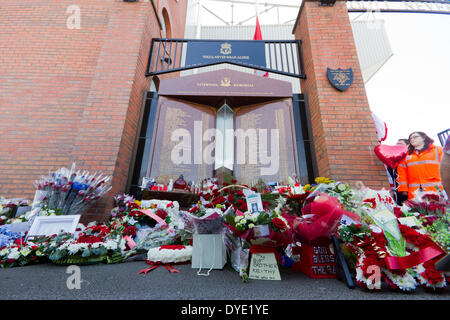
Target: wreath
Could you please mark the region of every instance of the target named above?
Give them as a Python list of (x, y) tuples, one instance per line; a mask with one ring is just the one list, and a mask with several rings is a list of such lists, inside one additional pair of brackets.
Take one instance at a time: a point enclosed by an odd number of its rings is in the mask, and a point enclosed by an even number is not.
[(399, 229), (407, 244), (407, 258), (411, 258), (424, 250), (432, 250), (439, 253), (432, 258), (416, 264), (408, 268), (403, 268), (393, 267), (391, 260), (395, 262), (398, 257), (393, 257), (390, 252), (386, 244), (387, 242), (382, 229), (374, 226), (367, 230), (367, 226), (359, 224), (355, 224), (350, 226), (344, 226), (339, 229), (339, 233), (342, 240), (346, 243), (346, 247), (350, 249), (357, 257), (356, 266), (356, 281), (362, 288), (380, 290), (382, 286), (374, 286), (374, 273), (376, 269), (380, 270), (381, 280), (385, 281), (392, 289), (405, 291), (407, 292), (415, 290), (418, 286), (438, 292), (444, 291), (446, 287), (446, 280), (444, 275), (435, 269), (435, 264), (443, 252), (431, 239), (428, 235), (420, 233), (412, 228), (405, 225), (399, 224)]

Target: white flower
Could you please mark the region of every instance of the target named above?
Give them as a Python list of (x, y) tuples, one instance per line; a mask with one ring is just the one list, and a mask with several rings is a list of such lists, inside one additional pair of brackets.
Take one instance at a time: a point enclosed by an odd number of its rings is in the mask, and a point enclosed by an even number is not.
[(100, 247), (101, 245), (101, 243), (99, 242), (92, 244), (92, 248), (95, 249)]
[(108, 250), (113, 250), (117, 249), (117, 242), (116, 242), (112, 240), (108, 240), (104, 245)]
[(178, 249), (174, 250), (170, 249), (160, 249), (160, 247), (152, 248), (148, 251), (147, 260), (155, 262), (169, 263), (173, 263), (184, 262), (190, 260), (192, 256), (192, 246), (185, 246), (185, 249)]
[(8, 259), (13, 259), (15, 260), (19, 258), (20, 256), (20, 252), (16, 251), (11, 251), (8, 256)]
[(44, 254), (39, 250), (36, 251), (36, 256), (43, 256)]
[(24, 256), (26, 257), (31, 251), (28, 247), (24, 247), (21, 251), (20, 249), (20, 253)]
[(250, 223), (248, 227), (251, 228), (253, 228), (255, 225), (252, 223)]
[(0, 251), (0, 256), (3, 256), (7, 254), (8, 252), (9, 254), (9, 250), (6, 248)]
[(80, 246), (77, 244), (73, 243), (74, 244), (70, 244), (68, 247), (69, 254), (71, 254), (71, 255), (75, 254), (80, 250)]

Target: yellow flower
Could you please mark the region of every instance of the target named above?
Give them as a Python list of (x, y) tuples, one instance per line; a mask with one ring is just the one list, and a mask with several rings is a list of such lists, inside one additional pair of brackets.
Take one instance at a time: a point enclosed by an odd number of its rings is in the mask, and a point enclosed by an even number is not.
[(141, 206), (141, 201), (137, 200), (134, 201), (135, 204), (139, 205), (140, 208)]
[(307, 190), (311, 187), (310, 184), (306, 184), (303, 188), (303, 190), (307, 191), (305, 190)]
[(317, 177), (315, 180), (316, 183), (319, 184), (323, 183), (324, 184), (328, 184), (334, 181), (329, 179), (330, 178), (322, 177)]

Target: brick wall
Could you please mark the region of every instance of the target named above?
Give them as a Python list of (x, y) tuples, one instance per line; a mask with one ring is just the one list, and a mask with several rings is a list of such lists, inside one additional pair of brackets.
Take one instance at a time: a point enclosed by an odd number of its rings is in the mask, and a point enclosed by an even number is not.
[[(126, 183), (141, 112), (143, 92), (149, 88), (150, 79), (144, 77), (151, 38), (162, 36), (150, 1), (129, 3), (118, 0), (95, 1), (89, 0), (50, 0), (43, 2), (39, 0), (2, 0), (0, 9), (0, 196), (32, 198), (34, 193), (33, 182), (42, 175), (63, 166), (69, 166), (76, 161), (77, 167), (91, 171), (101, 170), (105, 175), (113, 175), (111, 194), (91, 212), (87, 219), (91, 220), (104, 216), (112, 205), (111, 195), (125, 191)], [(173, 37), (183, 37), (187, 1), (160, 0), (155, 1), (160, 18), (163, 7), (168, 11)], [(81, 15), (81, 28), (70, 30), (65, 23), (71, 14), (67, 12), (68, 7), (75, 4), (79, 6)]]
[[(300, 39), (303, 43), (302, 47), (303, 61), (307, 80), (301, 80), (302, 92), (308, 95), (319, 176), (330, 177), (337, 180), (351, 182), (362, 181), (368, 186), (376, 188), (389, 187), (385, 169), (372, 150), (378, 144), (375, 127), (367, 98), (355, 45), (351, 26), (345, 1), (337, 1), (333, 7), (320, 7), (317, 1), (304, 1), (294, 31), (296, 39)], [(334, 69), (339, 68), (352, 68), (354, 75), (354, 81), (351, 87), (345, 91), (341, 92), (332, 87), (327, 78), (327, 67)]]

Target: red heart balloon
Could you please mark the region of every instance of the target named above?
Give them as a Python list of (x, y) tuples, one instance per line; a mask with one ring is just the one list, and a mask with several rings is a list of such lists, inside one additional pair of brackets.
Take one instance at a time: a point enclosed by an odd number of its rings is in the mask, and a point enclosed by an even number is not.
[(396, 145), (392, 146), (388, 145), (378, 145), (374, 148), (375, 153), (382, 162), (388, 166), (392, 168), (396, 168), (402, 160), (406, 157), (408, 150), (406, 146), (402, 145)]

